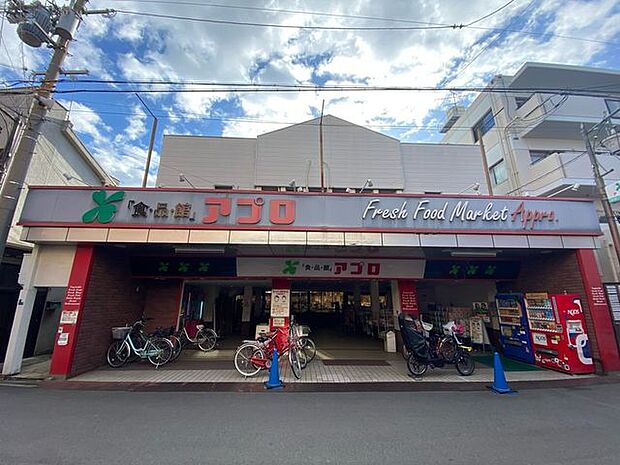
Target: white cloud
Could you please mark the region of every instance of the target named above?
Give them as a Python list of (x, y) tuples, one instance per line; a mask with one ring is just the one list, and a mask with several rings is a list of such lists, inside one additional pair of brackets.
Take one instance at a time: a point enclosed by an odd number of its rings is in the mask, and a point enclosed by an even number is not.
[[(448, 79), (451, 86), (484, 85), (492, 74), (511, 75), (526, 61), (590, 64), (595, 57), (600, 66), (617, 66), (599, 52), (615, 49), (602, 43), (570, 40), (559, 36), (576, 36), (601, 41), (614, 41), (620, 32), (620, 15), (617, 0), (547, 0), (543, 2), (517, 2), (472, 28), (413, 31), (328, 31), (250, 27), (171, 20), (119, 14), (112, 19), (89, 15), (80, 30), (67, 65), (89, 68), (93, 77), (139, 80), (173, 80), (242, 83), (250, 82), (311, 84), (316, 76), (334, 85), (357, 84), (426, 87), (436, 86)], [(149, 105), (169, 121), (161, 124), (168, 131), (196, 133), (209, 117), (223, 117), (223, 134), (249, 137), (314, 117), (324, 98), (327, 113), (413, 141), (420, 136), (420, 126), (438, 126), (436, 115), (446, 99), (446, 92), (354, 92), (246, 93), (179, 93), (169, 100), (162, 94), (149, 94)], [(504, 4), (505, 0), (469, 0), (464, 8), (463, 0), (430, 1), (322, 0), (273, 0), (258, 4), (253, 0), (236, 0), (235, 5), (303, 10), (450, 24), (465, 24)], [(105, 158), (116, 175), (121, 170), (123, 182), (137, 182), (149, 134), (144, 113), (135, 117), (99, 113), (73, 122), (96, 141), (96, 153)], [(221, 8), (184, 4), (92, 1), (90, 8), (110, 8), (205, 18), (270, 23), (345, 26), (405, 26), (411, 23)], [(25, 57), (29, 67), (41, 69), (50, 55), (43, 50), (26, 50)], [(21, 56), (13, 25), (5, 24), (5, 35), (12, 60)], [(497, 42), (489, 28), (508, 29), (555, 33), (554, 37), (506, 31)], [(134, 96), (127, 96), (124, 113), (138, 112)], [(235, 97), (240, 107), (227, 113), (225, 102)], [(321, 55), (329, 58), (311, 65), (308, 60)], [(102, 107), (109, 102), (95, 95)], [(115, 136), (109, 128), (122, 127)], [(471, 66), (463, 67), (480, 53)], [(385, 126), (405, 126), (391, 129)]]

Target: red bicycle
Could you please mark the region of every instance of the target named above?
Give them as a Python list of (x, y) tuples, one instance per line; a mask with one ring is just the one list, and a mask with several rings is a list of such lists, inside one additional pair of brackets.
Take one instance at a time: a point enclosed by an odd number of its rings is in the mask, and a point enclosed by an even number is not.
[(288, 331), (283, 328), (276, 328), (273, 332), (266, 333), (256, 340), (245, 341), (240, 345), (236, 351), (234, 359), (235, 367), (240, 374), (246, 377), (254, 376), (262, 370), (270, 368), (272, 363), (274, 350), (277, 349), (279, 356), (283, 356), (288, 355), (289, 364), (294, 375), (297, 379), (301, 379), (301, 370), (305, 367), (307, 362), (305, 353), (299, 342), (299, 339), (292, 325)]

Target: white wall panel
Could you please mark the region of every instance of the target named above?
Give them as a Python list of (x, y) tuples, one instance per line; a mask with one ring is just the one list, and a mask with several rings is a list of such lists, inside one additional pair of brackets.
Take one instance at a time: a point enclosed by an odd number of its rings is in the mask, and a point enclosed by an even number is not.
[(156, 183), (165, 187), (179, 187), (192, 188), (188, 183), (179, 181), (179, 174), (183, 173), (195, 187), (212, 188), (216, 185), (229, 185), (246, 189), (254, 187), (253, 179), (256, 148), (256, 139), (185, 136), (168, 135), (164, 137), (160, 166)]
[[(405, 178), (405, 191), (419, 193), (429, 192), (458, 193), (465, 190), (476, 182), (480, 183), (480, 193), (487, 192), (482, 160), (479, 147), (474, 145), (405, 144), (401, 144), (401, 148)], [(466, 192), (472, 193), (471, 189)]]
[(56, 246), (45, 245), (40, 246), (38, 267), (35, 272), (33, 286), (42, 287), (65, 287), (68, 283), (76, 248), (75, 246)]

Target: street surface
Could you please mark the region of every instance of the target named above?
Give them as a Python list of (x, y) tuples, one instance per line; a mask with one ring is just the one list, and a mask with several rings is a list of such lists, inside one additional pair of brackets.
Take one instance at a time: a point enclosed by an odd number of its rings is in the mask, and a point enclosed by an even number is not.
[(106, 392), (70, 391), (0, 386), (0, 463), (13, 465), (24, 464), (66, 465), (81, 464), (347, 464), (465, 464), (600, 465), (620, 463), (620, 384), (562, 389), (526, 390), (514, 396), (501, 396), (486, 392), (412, 392), (342, 393)]

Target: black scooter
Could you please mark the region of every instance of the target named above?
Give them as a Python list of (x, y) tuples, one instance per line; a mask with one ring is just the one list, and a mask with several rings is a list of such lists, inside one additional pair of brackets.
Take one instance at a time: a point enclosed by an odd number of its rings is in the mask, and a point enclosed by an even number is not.
[[(433, 325), (425, 322), (415, 320), (409, 316), (401, 313), (398, 319), (404, 344), (408, 352), (407, 365), (409, 372), (414, 376), (422, 376), (430, 368), (441, 368), (448, 364), (453, 364), (461, 376), (470, 376), (475, 370), (475, 363), (470, 354), (472, 348), (463, 344), (459, 337), (462, 332), (452, 321), (444, 326), (445, 335), (436, 334), (433, 330)], [(426, 331), (429, 335), (428, 338), (424, 336)]]

